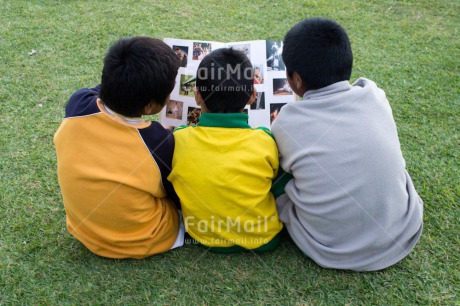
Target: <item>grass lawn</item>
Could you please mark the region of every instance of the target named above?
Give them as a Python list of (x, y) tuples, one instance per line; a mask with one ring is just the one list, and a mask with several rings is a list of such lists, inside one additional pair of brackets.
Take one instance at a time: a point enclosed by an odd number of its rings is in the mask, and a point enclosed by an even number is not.
[[(458, 305), (460, 301), (459, 226), (460, 183), (459, 178), (460, 76), (460, 1), (420, 1), (246, 1), (165, 1), (40, 1), (0, 0), (0, 145), (1, 149), (0, 220), (0, 304), (86, 305), (151, 304), (240, 304), (255, 305), (420, 304)], [(65, 214), (57, 181), (53, 135), (62, 120), (66, 100), (77, 89), (98, 84), (104, 56), (109, 45), (120, 37), (138, 35), (221, 41), (225, 42), (261, 39), (282, 39), (289, 28), (302, 18), (315, 16), (327, 17), (341, 22), (350, 36), (355, 57), (352, 81), (361, 76), (372, 79), (385, 90), (393, 109), (408, 170), (424, 203), (424, 232), (419, 243), (408, 257), (393, 267), (375, 273), (357, 273), (324, 269), (305, 257), (285, 235), (279, 250), (265, 254), (218, 255), (192, 244), (171, 252), (141, 260), (108, 260), (93, 255), (67, 233), (65, 226)]]

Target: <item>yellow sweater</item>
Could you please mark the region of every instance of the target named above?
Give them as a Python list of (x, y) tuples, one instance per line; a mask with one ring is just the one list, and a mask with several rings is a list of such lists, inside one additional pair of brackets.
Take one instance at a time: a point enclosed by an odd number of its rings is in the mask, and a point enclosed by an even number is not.
[(98, 255), (111, 258), (142, 258), (169, 250), (176, 240), (179, 228), (179, 216), (174, 204), (167, 196), (163, 182), (167, 183), (166, 178), (169, 173), (169, 168), (162, 165), (170, 162), (174, 144), (172, 135), (155, 122), (142, 122), (130, 124), (108, 113), (97, 98), (97, 88), (81, 90), (72, 96), (66, 108), (66, 116), (54, 137), (58, 164), (58, 176), (64, 203), (68, 230), (91, 251)]
[(184, 223), (189, 234), (202, 244), (211, 247), (228, 247), (236, 245), (249, 249), (254, 249), (270, 241), (282, 228), (282, 223), (279, 221), (274, 198), (270, 191), (272, 181), (276, 175), (279, 165), (276, 143), (267, 129), (253, 129), (247, 124), (248, 116), (242, 113), (223, 114), (203, 113), (196, 127), (180, 127), (174, 132), (175, 146), (172, 164), (173, 170), (168, 178), (172, 183), (181, 201)]

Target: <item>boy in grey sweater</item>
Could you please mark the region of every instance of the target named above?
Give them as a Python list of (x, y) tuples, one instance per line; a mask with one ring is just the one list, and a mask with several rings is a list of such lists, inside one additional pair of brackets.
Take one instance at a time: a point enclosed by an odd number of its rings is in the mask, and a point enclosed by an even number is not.
[(348, 36), (340, 25), (330, 20), (317, 18), (301, 21), (288, 32), (284, 40), (283, 57), (290, 86), (303, 100), (297, 103), (285, 105), (272, 126), (272, 132), (279, 147), (282, 168), (294, 177), (285, 185), (285, 193), (277, 198), (279, 217), (285, 224), (291, 237), (300, 249), (322, 267), (360, 271), (372, 271), (386, 268), (398, 262), (408, 255), (419, 239), (422, 231), (423, 203), (417, 193), (406, 169), (391, 108), (383, 90), (379, 89), (374, 82), (362, 77), (350, 85), (353, 57)]

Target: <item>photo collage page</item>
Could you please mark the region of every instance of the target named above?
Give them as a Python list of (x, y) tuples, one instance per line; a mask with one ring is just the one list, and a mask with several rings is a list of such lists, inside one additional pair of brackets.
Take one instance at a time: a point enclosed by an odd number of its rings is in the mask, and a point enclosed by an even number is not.
[(201, 60), (212, 51), (220, 48), (229, 47), (244, 52), (250, 59), (254, 69), (254, 86), (257, 91), (257, 96), (255, 101), (245, 109), (249, 116), (249, 125), (253, 127), (265, 127), (269, 128), (283, 106), (288, 103), (298, 101), (299, 97), (292, 91), (287, 81), (284, 63), (281, 56), (282, 50), (282, 42), (267, 40), (261, 40), (226, 43), (196, 40), (189, 40), (166, 38), (164, 42), (171, 47), (180, 59), (180, 66), (176, 80), (176, 84), (171, 96), (170, 100), (160, 114), (160, 121), (163, 125), (176, 127), (182, 125), (196, 125), (201, 114), (201, 108), (195, 104), (194, 93), (196, 74)]

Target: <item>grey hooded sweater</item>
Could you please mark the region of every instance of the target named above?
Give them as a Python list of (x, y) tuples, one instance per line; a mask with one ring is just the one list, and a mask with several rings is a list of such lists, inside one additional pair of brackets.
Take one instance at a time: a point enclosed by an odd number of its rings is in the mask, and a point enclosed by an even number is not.
[(282, 168), (294, 177), (285, 187), (286, 193), (276, 199), (280, 220), (284, 222), (293, 240), (304, 253), (321, 266), (329, 268), (368, 271), (383, 269), (396, 263), (405, 257), (417, 243), (422, 231), (423, 203), (416, 191), (405, 166), (391, 109), (384, 92), (368, 79), (361, 78), (352, 85), (346, 80), (321, 89), (306, 91), (302, 101), (284, 106), (271, 128), (280, 152)]

